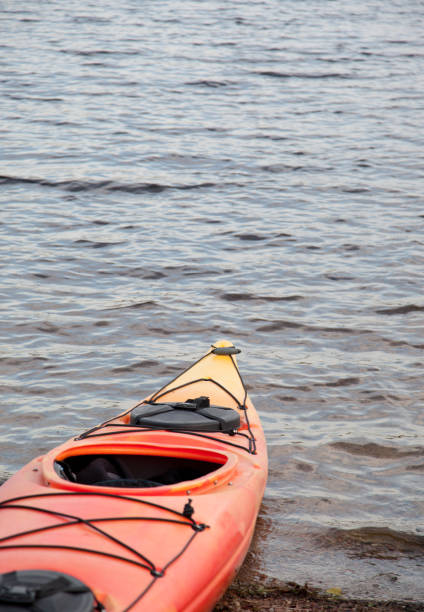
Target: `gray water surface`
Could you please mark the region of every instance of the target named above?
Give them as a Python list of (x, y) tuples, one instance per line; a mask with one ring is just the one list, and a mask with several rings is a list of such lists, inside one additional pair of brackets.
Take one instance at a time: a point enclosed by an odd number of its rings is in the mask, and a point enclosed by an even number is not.
[(31, 458), (138, 401), (205, 352), (213, 341), (227, 337), (243, 350), (239, 363), (266, 430), (270, 456), (270, 474), (259, 526), (257, 568), (270, 576), (325, 588), (338, 587), (351, 596), (424, 601), (422, 575), (424, 559), (423, 265), (424, 261), (423, 152), (424, 100), (424, 6), (421, 0), (309, 0), (217, 1), (162, 0), (6, 2), (0, 12), (0, 299), (1, 474), (5, 479)]

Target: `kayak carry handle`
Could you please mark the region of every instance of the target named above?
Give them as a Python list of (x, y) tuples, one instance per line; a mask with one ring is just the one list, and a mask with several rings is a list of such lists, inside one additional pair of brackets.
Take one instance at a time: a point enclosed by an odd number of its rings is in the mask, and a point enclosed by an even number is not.
[(241, 353), (241, 350), (232, 345), (233, 346), (216, 346), (212, 345), (212, 353), (217, 355), (221, 355), (228, 356), (237, 354)]

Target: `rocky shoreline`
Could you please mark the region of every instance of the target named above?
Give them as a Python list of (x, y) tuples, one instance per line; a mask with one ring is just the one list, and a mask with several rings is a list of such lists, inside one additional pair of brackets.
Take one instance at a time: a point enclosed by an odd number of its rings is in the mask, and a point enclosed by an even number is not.
[(294, 582), (285, 583), (268, 577), (255, 570), (248, 556), (246, 561), (237, 577), (229, 588), (224, 596), (214, 608), (214, 612), (284, 612), (288, 611), (307, 612), (322, 612), (326, 611), (349, 612), (363, 612), (367, 611), (380, 612), (424, 612), (424, 602), (392, 601), (385, 601), (350, 599), (345, 598), (334, 589), (334, 594), (324, 593), (307, 585), (300, 585)]

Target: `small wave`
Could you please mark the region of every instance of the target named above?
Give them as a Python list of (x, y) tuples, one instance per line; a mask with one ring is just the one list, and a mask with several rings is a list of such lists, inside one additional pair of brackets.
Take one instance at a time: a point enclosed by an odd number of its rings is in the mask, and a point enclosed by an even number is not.
[(352, 281), (356, 279), (352, 276), (349, 276), (335, 273), (333, 274), (327, 274), (323, 275), (329, 280), (336, 281)]
[(136, 50), (121, 51), (102, 49), (83, 50), (73, 49), (60, 49), (59, 52), (63, 54), (77, 56), (82, 57), (105, 56), (113, 55), (114, 56), (129, 56), (138, 55), (140, 51)]
[(167, 277), (166, 276), (166, 274), (162, 272), (158, 271), (151, 271), (146, 273), (141, 277), (145, 280), (156, 280)]
[[(139, 267), (134, 268), (126, 268), (120, 269), (119, 274), (122, 277), (138, 278), (145, 280), (157, 280), (163, 278), (167, 276), (164, 272), (146, 269)], [(104, 269), (100, 269), (98, 273), (104, 276), (115, 276), (116, 270), (109, 267)]]
[[(53, 97), (48, 97), (32, 96), (25, 94), (20, 95), (15, 93), (13, 94), (6, 94), (6, 97), (12, 100), (22, 100), (34, 102), (64, 102), (63, 98)], [(52, 123), (51, 121), (45, 120), (40, 121), (36, 119), (36, 122), (47, 123)], [(53, 124), (57, 124), (54, 121)]]
[(72, 18), (72, 20), (76, 23), (84, 23), (105, 24), (109, 24), (111, 20), (107, 17), (103, 17), (96, 15), (85, 14), (83, 15), (77, 15)]
[(299, 398), (293, 396), (285, 395), (276, 395), (276, 399), (283, 402), (295, 402), (299, 401)]
[(338, 449), (354, 455), (365, 456), (384, 459), (391, 459), (409, 456), (420, 456), (424, 455), (424, 448), (414, 448), (403, 450), (390, 446), (385, 446), (372, 442), (364, 444), (345, 442), (336, 442), (329, 444), (333, 448)]
[(345, 187), (340, 190), (344, 193), (355, 194), (360, 194), (369, 193), (370, 189), (363, 187)]
[(360, 249), (360, 247), (359, 246), (354, 244), (347, 243), (342, 245), (342, 248), (347, 251), (359, 251)]
[[(256, 328), (256, 331), (265, 332), (272, 332), (287, 329), (285, 328), (301, 329), (305, 331), (332, 333), (351, 334), (355, 335), (369, 333), (367, 330), (355, 330), (350, 328), (340, 327), (327, 327), (313, 326), (286, 320), (275, 320), (273, 321), (267, 321), (266, 324)], [(251, 319), (252, 322), (265, 322), (265, 319)]]
[(294, 78), (299, 79), (349, 79), (353, 77), (350, 74), (334, 72), (322, 73), (310, 73), (294, 72), (294, 73), (274, 71), (253, 71), (253, 74), (264, 76), (267, 76), (275, 78), (288, 79)]
[(243, 241), (258, 241), (265, 240), (269, 237), (253, 233), (242, 233), (240, 234), (235, 234), (235, 237), (238, 238)]
[(260, 326), (256, 328), (256, 331), (261, 332), (272, 332), (282, 330), (288, 328), (301, 329), (305, 327), (301, 324), (290, 321), (274, 321), (272, 323)]
[(261, 170), (275, 174), (278, 174), (288, 172), (303, 170), (305, 166), (290, 166), (292, 165), (277, 163), (279, 164), (273, 164), (261, 166)]
[(386, 527), (365, 526), (360, 528), (344, 530), (340, 529), (330, 529), (325, 540), (325, 547), (336, 547), (347, 548), (349, 557), (388, 559), (397, 559), (401, 556), (411, 557), (416, 558), (424, 555), (424, 536), (406, 532), (399, 531)]
[(41, 361), (41, 363), (50, 361), (46, 357), (35, 356), (33, 357), (23, 357), (19, 358), (9, 357), (0, 357), (0, 364), (4, 367), (8, 365), (13, 366), (17, 366), (21, 367), (25, 366), (27, 368), (32, 365), (36, 365), (39, 366)]
[(384, 309), (380, 309), (375, 311), (377, 314), (390, 315), (403, 314), (407, 314), (411, 312), (420, 312), (424, 311), (424, 306), (420, 306), (413, 304), (409, 304), (398, 307)]
[(0, 175), (0, 184), (6, 185), (19, 184), (32, 184), (52, 188), (58, 188), (70, 192), (100, 191), (105, 192), (124, 192), (133, 194), (148, 193), (159, 193), (168, 190), (191, 190), (204, 188), (215, 187), (215, 183), (206, 183), (179, 185), (172, 185), (153, 183), (118, 183), (114, 181), (105, 180), (97, 181), (82, 181), (78, 180), (54, 181), (36, 178), (16, 177)]
[(140, 369), (144, 369), (154, 367), (161, 365), (157, 362), (152, 360), (145, 360), (138, 362), (131, 365), (117, 367), (112, 369), (112, 372), (116, 373), (120, 373), (131, 372), (136, 371)]
[(56, 334), (56, 333), (60, 332), (60, 328), (48, 322), (43, 322), (40, 326), (36, 326), (36, 329), (44, 333), (52, 333)]
[(81, 239), (77, 240), (72, 243), (80, 246), (84, 246), (97, 249), (104, 248), (106, 248), (123, 244), (125, 243), (121, 241), (119, 242), (100, 242), (92, 241)]
[(198, 80), (196, 81), (192, 81), (185, 83), (186, 85), (191, 86), (202, 86), (212, 88), (228, 87), (229, 83), (224, 81), (206, 80)]
[(261, 301), (270, 302), (291, 301), (295, 301), (303, 299), (303, 297), (299, 295), (279, 296), (271, 296), (255, 295), (248, 293), (234, 293), (225, 293), (220, 296), (223, 300), (231, 302), (234, 301)]
[(131, 304), (127, 304), (113, 307), (106, 309), (104, 309), (108, 311), (111, 310), (134, 309), (138, 309), (151, 308), (157, 306), (156, 302), (153, 301), (153, 300), (149, 300), (144, 302), (139, 302)]
[(335, 387), (348, 386), (358, 384), (360, 383), (360, 379), (356, 377), (349, 377), (345, 378), (342, 378), (337, 380), (333, 382), (319, 383), (314, 385), (315, 387), (318, 386)]

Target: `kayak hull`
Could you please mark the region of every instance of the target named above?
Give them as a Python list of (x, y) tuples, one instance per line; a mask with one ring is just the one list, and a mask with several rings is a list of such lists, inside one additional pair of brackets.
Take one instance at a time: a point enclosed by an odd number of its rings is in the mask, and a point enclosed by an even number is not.
[[(212, 351), (146, 401), (181, 402), (198, 395), (210, 398), (211, 403), (238, 411), (240, 415), (240, 428), (230, 434), (218, 432), (206, 433), (136, 428), (130, 424), (130, 411), (115, 418), (33, 460), (0, 488), (0, 573), (35, 569), (62, 572), (79, 580), (89, 587), (98, 603), (109, 612), (137, 611), (146, 610), (158, 612), (211, 610), (238, 570), (247, 552), (253, 533), (266, 481), (267, 463), (265, 440), (258, 416), (247, 394), (233, 354), (216, 354)], [(91, 483), (69, 480), (61, 470), (70, 466), (82, 476), (98, 465), (119, 465), (135, 471), (135, 477)], [(152, 484), (148, 477), (164, 468), (169, 482)], [(222, 343), (224, 350), (230, 343)]]

